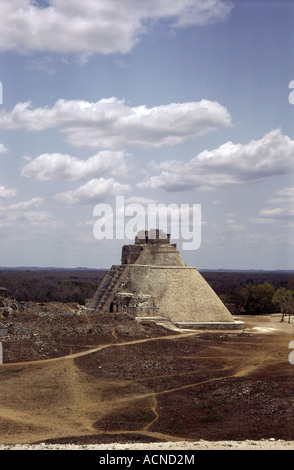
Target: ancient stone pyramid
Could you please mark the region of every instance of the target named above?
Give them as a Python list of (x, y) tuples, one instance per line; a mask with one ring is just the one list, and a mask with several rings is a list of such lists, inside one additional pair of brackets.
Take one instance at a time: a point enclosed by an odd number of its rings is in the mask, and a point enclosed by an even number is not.
[(121, 265), (115, 265), (106, 273), (93, 297), (87, 307), (96, 312), (116, 312), (133, 314), (138, 320), (147, 318), (159, 321), (165, 319), (170, 321), (180, 328), (237, 329), (241, 328), (241, 322), (235, 322), (231, 314), (216, 294), (195, 267), (186, 266), (175, 244), (170, 244), (170, 236), (159, 230), (139, 232), (133, 245), (124, 245), (122, 249)]

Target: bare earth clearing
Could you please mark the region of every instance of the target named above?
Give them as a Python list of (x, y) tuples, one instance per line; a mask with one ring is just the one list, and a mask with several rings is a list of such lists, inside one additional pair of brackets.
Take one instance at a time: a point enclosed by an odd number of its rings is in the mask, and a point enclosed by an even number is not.
[[(294, 367), (289, 361), (289, 344), (294, 338), (294, 324), (280, 323), (280, 315), (255, 316), (239, 316), (245, 323), (244, 332), (217, 332), (211, 333), (196, 331), (174, 332), (155, 325), (142, 325), (125, 315), (89, 316), (65, 312), (59, 315), (42, 315), (33, 312), (25, 315), (20, 313), (6, 320), (11, 330), (7, 340), (3, 338), (4, 362), (0, 367), (0, 449), (23, 448), (54, 449), (57, 444), (63, 449), (240, 449), (294, 449), (294, 398), (293, 389)], [(38, 444), (34, 448), (26, 445)]]

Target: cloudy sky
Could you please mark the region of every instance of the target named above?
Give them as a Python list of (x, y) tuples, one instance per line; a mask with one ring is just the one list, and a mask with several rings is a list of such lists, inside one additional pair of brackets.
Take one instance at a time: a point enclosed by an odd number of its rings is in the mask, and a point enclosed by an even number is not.
[[(290, 0), (103, 0), (1, 0), (0, 61), (0, 230), (1, 266), (40, 266), (106, 268), (120, 263), (121, 244), (132, 242), (115, 236), (118, 196), (130, 210), (136, 203), (146, 209), (159, 205), (190, 208), (196, 205), (201, 207), (201, 243), (198, 249), (182, 250), (183, 236), (175, 240), (186, 263), (201, 269), (294, 269), (294, 95), (294, 27), (294, 2)], [(114, 240), (96, 240), (93, 231), (97, 218), (97, 206), (113, 208)]]

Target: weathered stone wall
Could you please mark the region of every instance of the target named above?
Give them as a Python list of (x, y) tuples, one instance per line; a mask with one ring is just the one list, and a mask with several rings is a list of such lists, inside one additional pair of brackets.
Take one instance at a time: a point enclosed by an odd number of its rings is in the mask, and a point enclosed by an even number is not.
[(164, 245), (146, 245), (142, 251), (134, 264), (148, 265), (153, 266), (185, 266), (185, 265), (180, 254), (176, 249), (175, 245), (169, 244)]
[(138, 258), (140, 254), (143, 247), (137, 244), (138, 245), (124, 245), (122, 249), (121, 264), (134, 264)]
[(156, 316), (158, 312), (154, 296), (147, 294), (135, 294), (128, 292), (120, 292), (115, 294), (114, 298), (110, 305), (110, 312), (115, 313), (126, 313), (141, 317), (148, 316)]
[(170, 242), (170, 234), (166, 234), (163, 230), (156, 229), (152, 229), (150, 230), (140, 231), (136, 237), (135, 238), (135, 244), (169, 244)]

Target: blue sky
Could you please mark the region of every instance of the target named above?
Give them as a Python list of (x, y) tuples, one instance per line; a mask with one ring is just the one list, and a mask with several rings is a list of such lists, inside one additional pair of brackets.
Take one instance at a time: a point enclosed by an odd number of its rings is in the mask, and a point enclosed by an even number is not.
[(44, 1), (2, 0), (0, 6), (2, 25), (0, 35), (0, 79), (4, 93), (0, 110), (0, 241), (2, 266), (39, 266), (107, 268), (120, 262), (121, 245), (131, 240), (96, 240), (92, 230), (97, 219), (92, 213), (97, 205), (108, 204), (115, 212), (117, 196), (124, 196), (126, 205), (139, 202), (147, 210), (148, 204), (201, 205), (201, 246), (194, 250), (182, 250), (182, 239), (175, 240), (186, 263), (201, 269), (293, 269), (294, 217), (294, 105), (289, 102), (289, 84), (294, 78), (294, 3), (289, 0), (181, 0), (87, 0), (83, 2), (59, 0)]

